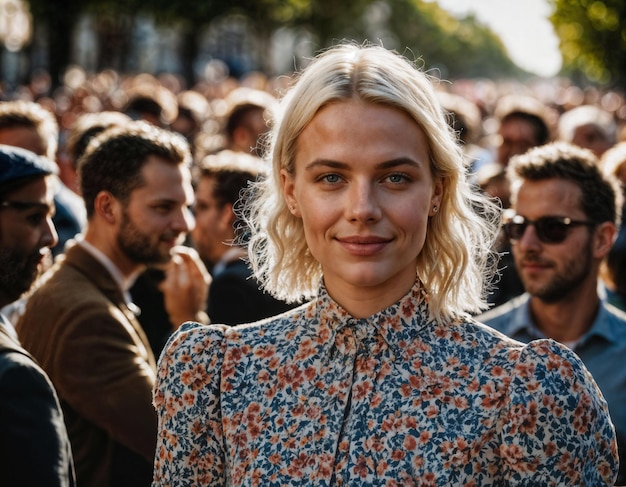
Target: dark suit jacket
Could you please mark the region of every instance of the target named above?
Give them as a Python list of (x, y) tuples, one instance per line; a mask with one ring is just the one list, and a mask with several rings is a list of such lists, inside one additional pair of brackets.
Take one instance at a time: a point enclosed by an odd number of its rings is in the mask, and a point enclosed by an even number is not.
[(155, 360), (143, 330), (133, 314), (124, 303), (123, 294), (106, 268), (79, 244), (68, 248), (64, 257), (54, 265), (51, 276), (29, 299), (24, 313), (16, 327), (22, 344), (39, 362), (49, 375), (60, 397), (74, 454), (78, 486), (150, 486), (157, 431), (156, 414), (152, 405), (152, 391), (156, 376)]
[(252, 277), (252, 272), (247, 263), (241, 259), (237, 259), (228, 263), (225, 269), (214, 277), (209, 290), (207, 313), (212, 323), (232, 325), (252, 322), (280, 314), (300, 304), (288, 304), (275, 298), (261, 290), (259, 282)]
[(8, 332), (0, 320), (0, 484), (8, 486), (35, 487), (69, 487), (75, 485), (73, 461), (70, 445), (59, 401), (52, 385), (46, 374), (33, 359)]

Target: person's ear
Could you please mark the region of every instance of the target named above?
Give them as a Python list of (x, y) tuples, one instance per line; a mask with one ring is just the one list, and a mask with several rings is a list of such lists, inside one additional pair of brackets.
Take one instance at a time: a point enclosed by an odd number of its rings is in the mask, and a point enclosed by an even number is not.
[(236, 220), (236, 216), (233, 209), (233, 205), (229, 203), (224, 203), (220, 209), (220, 220), (222, 224), (228, 226), (232, 226)]
[(617, 236), (617, 230), (615, 226), (612, 222), (604, 222), (596, 226), (594, 233), (593, 246), (593, 255), (595, 258), (602, 259), (609, 253)]
[(109, 191), (101, 191), (95, 196), (94, 205), (95, 213), (108, 223), (112, 224), (116, 222), (121, 212), (121, 204)]
[(443, 191), (444, 187), (442, 178), (437, 178), (434, 182), (430, 205), (429, 216), (433, 216), (439, 211), (441, 207), (441, 203), (443, 196)]
[(286, 170), (282, 169), (280, 174), (283, 191), (283, 195), (286, 203), (289, 210), (294, 216), (299, 218), (301, 215), (300, 211), (298, 207), (297, 199), (295, 195), (295, 186), (294, 179), (293, 175)]

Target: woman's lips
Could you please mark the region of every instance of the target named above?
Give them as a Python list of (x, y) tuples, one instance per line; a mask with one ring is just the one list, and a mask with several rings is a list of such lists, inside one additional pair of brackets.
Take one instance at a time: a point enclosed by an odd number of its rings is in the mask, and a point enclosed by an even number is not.
[(336, 238), (337, 240), (346, 251), (354, 255), (365, 256), (374, 255), (384, 249), (391, 240), (385, 238), (373, 236), (353, 236), (349, 237)]

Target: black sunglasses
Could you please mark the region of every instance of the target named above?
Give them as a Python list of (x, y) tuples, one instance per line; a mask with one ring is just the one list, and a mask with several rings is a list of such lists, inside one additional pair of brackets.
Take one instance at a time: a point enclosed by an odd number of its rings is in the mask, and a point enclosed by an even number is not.
[(533, 225), (538, 238), (541, 242), (549, 244), (555, 244), (560, 243), (565, 240), (568, 235), (571, 228), (582, 225), (589, 226), (595, 226), (595, 223), (588, 221), (583, 221), (573, 220), (567, 217), (542, 217), (536, 220), (530, 220), (520, 215), (513, 215), (503, 226), (506, 235), (510, 240), (515, 241), (521, 239), (529, 225)]

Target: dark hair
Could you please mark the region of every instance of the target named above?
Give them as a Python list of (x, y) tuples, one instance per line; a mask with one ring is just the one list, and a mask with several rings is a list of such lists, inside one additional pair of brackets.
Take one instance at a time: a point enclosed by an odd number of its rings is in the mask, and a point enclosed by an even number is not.
[(266, 108), (252, 104), (238, 105), (230, 114), (225, 125), (225, 132), (229, 140), (231, 139), (236, 129), (242, 126), (250, 129), (249, 122), (250, 114), (257, 112), (264, 112)]
[(536, 145), (545, 145), (550, 139), (550, 130), (545, 120), (539, 116), (531, 113), (520, 111), (513, 111), (504, 116), (501, 121), (501, 125), (511, 120), (521, 120), (526, 122), (532, 126), (535, 137)]
[(231, 204), (233, 213), (237, 217), (234, 223), (235, 239), (236, 245), (245, 246), (249, 237), (249, 230), (243, 218), (241, 218), (243, 207), (248, 199), (253, 197), (253, 183), (266, 175), (266, 162), (260, 157), (245, 153), (228, 150), (223, 150), (218, 153), (206, 156), (194, 169), (194, 174), (196, 183), (202, 178), (209, 178), (214, 179), (213, 196), (220, 208), (227, 204)]
[(109, 128), (98, 135), (90, 142), (84, 154), (78, 162), (78, 169), (81, 191), (89, 218), (93, 215), (95, 198), (100, 191), (107, 191), (123, 202), (127, 202), (131, 192), (142, 185), (141, 169), (149, 156), (157, 156), (176, 165), (184, 164), (190, 167), (191, 157), (188, 144), (182, 136), (142, 121), (134, 121), (122, 126)]
[(67, 151), (75, 168), (78, 161), (85, 151), (90, 141), (97, 135), (110, 127), (124, 124), (131, 121), (130, 117), (120, 112), (110, 111), (103, 111), (96, 113), (88, 113), (81, 115), (71, 129), (66, 146)]
[(618, 181), (612, 176), (603, 174), (600, 168), (598, 158), (590, 151), (565, 142), (556, 142), (530, 149), (527, 153), (513, 157), (508, 166), (507, 175), (512, 184), (512, 201), (516, 201), (518, 185), (524, 180), (537, 181), (556, 178), (572, 181), (581, 189), (581, 198), (580, 205), (589, 220), (596, 223), (601, 223), (609, 221), (619, 225), (621, 218), (621, 191)]
[(129, 100), (127, 104), (123, 107), (123, 112), (130, 115), (132, 119), (134, 114), (143, 114), (145, 113), (151, 115), (157, 119), (161, 119), (163, 108), (161, 104), (153, 97), (145, 95), (137, 95)]
[(213, 196), (220, 205), (229, 204), (235, 205), (241, 197), (242, 191), (246, 189), (264, 173), (265, 162), (260, 158), (252, 155), (228, 150), (224, 150), (219, 153), (207, 156), (199, 163), (195, 173), (196, 181), (203, 177), (215, 178), (215, 183)]

